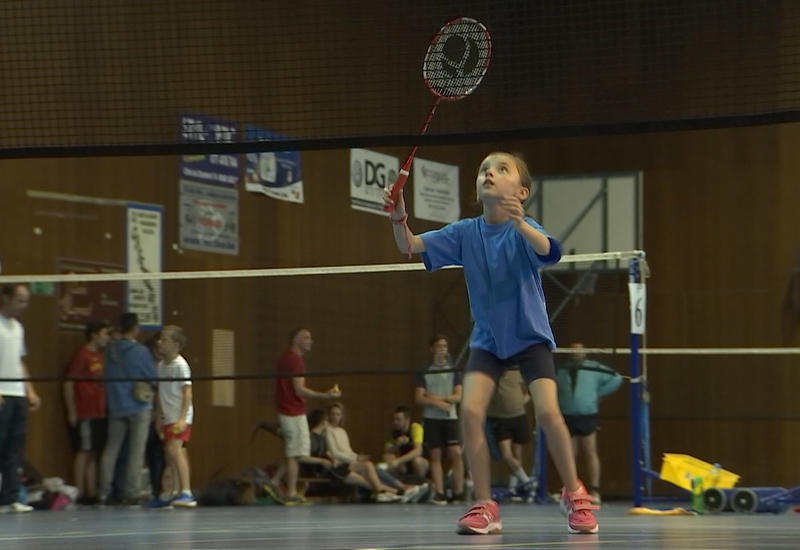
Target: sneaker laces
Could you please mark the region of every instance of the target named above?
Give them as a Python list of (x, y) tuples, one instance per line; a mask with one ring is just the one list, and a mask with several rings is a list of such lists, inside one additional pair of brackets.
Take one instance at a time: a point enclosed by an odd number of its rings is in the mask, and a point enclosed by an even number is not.
[(568, 495), (571, 503), (572, 512), (585, 517), (589, 512), (600, 509), (600, 506), (595, 505), (590, 494), (582, 492), (577, 494), (573, 493)]
[(479, 503), (472, 506), (464, 515), (462, 519), (473, 516), (483, 516), (490, 522), (494, 520), (493, 514), (491, 508), (490, 503)]

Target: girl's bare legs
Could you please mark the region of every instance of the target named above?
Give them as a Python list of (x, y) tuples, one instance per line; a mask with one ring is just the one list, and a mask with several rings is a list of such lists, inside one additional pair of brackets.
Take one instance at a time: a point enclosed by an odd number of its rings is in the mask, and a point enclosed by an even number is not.
[(577, 491), (581, 485), (577, 475), (576, 465), (571, 438), (558, 403), (556, 381), (548, 378), (539, 378), (530, 383), (529, 388), (534, 406), (537, 424), (541, 427), (545, 435), (550, 452), (565, 488), (569, 492)]
[(461, 417), (463, 438), (466, 456), (474, 486), (474, 501), (491, 501), (490, 457), (484, 429), (486, 413), (496, 385), (493, 379), (487, 374), (477, 371), (470, 371), (464, 375)]

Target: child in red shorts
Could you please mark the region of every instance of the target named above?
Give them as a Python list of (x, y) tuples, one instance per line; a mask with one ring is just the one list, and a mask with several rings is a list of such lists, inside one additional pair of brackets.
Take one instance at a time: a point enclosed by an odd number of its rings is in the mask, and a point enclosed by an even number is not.
[[(163, 328), (158, 343), (159, 350), (164, 358), (158, 365), (158, 374), (159, 380), (157, 398), (155, 402), (155, 416), (156, 428), (163, 440), (167, 467), (172, 470), (173, 480), (179, 484), (180, 494), (172, 499), (169, 494), (163, 492), (147, 506), (153, 508), (172, 506), (187, 507), (196, 507), (197, 503), (191, 491), (190, 471), (186, 447), (190, 438), (193, 416), (191, 370), (187, 361), (180, 353), (187, 341), (182, 328), (171, 325)], [(166, 379), (179, 379), (168, 381)]]

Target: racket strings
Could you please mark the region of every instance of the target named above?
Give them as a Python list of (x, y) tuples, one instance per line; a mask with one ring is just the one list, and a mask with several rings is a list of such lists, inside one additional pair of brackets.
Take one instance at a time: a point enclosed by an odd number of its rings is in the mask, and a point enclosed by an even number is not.
[(489, 33), (481, 23), (470, 19), (460, 19), (446, 25), (437, 35), (431, 43), (427, 51), (423, 67), (423, 76), (433, 94), (450, 99), (459, 99), (475, 90), (485, 75), (491, 53), (491, 41)]

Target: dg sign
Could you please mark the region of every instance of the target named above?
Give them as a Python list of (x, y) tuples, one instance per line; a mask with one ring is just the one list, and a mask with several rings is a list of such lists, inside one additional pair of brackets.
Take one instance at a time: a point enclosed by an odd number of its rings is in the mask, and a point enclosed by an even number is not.
[(395, 181), (399, 168), (399, 160), (395, 157), (364, 149), (350, 149), (350, 183), (351, 205), (353, 209), (385, 215), (382, 209), (384, 189)]

